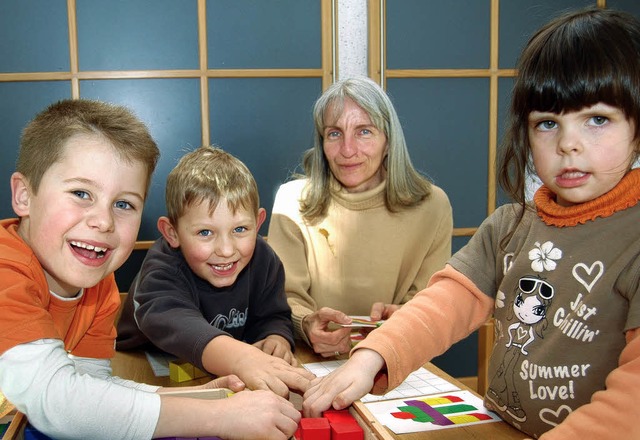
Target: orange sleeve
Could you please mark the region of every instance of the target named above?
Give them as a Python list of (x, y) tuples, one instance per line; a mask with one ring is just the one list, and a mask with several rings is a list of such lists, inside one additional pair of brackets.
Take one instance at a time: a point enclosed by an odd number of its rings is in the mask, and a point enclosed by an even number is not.
[(606, 438), (627, 439), (633, 439), (640, 438), (640, 425), (637, 419), (637, 404), (640, 400), (640, 329), (636, 328), (626, 333), (627, 344), (620, 355), (618, 367), (609, 374), (605, 382), (606, 390), (595, 392), (592, 397), (591, 402), (577, 409), (560, 424), (540, 437), (540, 440), (580, 440), (593, 438), (602, 439)]
[(447, 264), (444, 269), (434, 274), (429, 283), (428, 287), (418, 293), (397, 311), (380, 327), (372, 332), (353, 349), (369, 348), (379, 353), (385, 360), (388, 376), (381, 375), (374, 388), (376, 393), (396, 387), (411, 373), (434, 357), (443, 353), (454, 343), (464, 338), (482, 325), (493, 312), (493, 299), (479, 290), (472, 281)]
[[(96, 286), (85, 292), (89, 301), (84, 301), (80, 306), (79, 314), (81, 318), (70, 330), (70, 332), (80, 332), (76, 336), (78, 341), (71, 350), (71, 354), (84, 357), (101, 358), (112, 358), (115, 353), (115, 341), (116, 335), (115, 320), (120, 304), (120, 297), (113, 273)], [(91, 300), (89, 296), (95, 296), (97, 301)]]
[(13, 347), (20, 344), (44, 338), (60, 338), (47, 308), (49, 303), (49, 293), (44, 275), (25, 265), (17, 264), (5, 264), (0, 269), (0, 310), (2, 310), (2, 319), (0, 319), (0, 354)]

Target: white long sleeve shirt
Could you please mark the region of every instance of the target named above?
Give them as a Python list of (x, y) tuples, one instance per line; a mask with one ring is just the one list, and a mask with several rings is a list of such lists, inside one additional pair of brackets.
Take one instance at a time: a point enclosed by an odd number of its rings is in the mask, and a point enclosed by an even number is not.
[(160, 407), (160, 397), (155, 391), (159, 388), (111, 376), (111, 360), (77, 357), (66, 354), (61, 339), (42, 339), (33, 342), (17, 345), (0, 355), (0, 388), (9, 401), (20, 411), (28, 415), (30, 423), (40, 431), (56, 439), (151, 439), (159, 417)]

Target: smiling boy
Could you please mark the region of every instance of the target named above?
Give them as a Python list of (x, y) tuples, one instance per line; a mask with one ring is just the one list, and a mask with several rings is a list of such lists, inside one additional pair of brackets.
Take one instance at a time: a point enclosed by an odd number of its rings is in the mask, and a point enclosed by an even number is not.
[(216, 375), (237, 374), (250, 388), (271, 390), (282, 396), (287, 396), (290, 389), (304, 391), (313, 375), (298, 366), (293, 354), (293, 331), (290, 310), (284, 292), (284, 269), (277, 255), (257, 233), (267, 214), (260, 206), (257, 185), (248, 168), (238, 159), (218, 148), (203, 146), (184, 156), (168, 176), (166, 191), (167, 216), (160, 217), (157, 224), (162, 236), (150, 249), (131, 288), (119, 323), (117, 348), (125, 350), (151, 344)]
[[(53, 438), (78, 439), (149, 439), (153, 437), (218, 435), (227, 438), (288, 438), (295, 431), (300, 415), (290, 402), (270, 392), (247, 392), (238, 377), (220, 378), (190, 389), (228, 387), (237, 392), (231, 398), (220, 400), (206, 400), (166, 396), (164, 388), (142, 384), (112, 376), (110, 360), (114, 355), (115, 333), (114, 321), (120, 305), (119, 293), (113, 273), (127, 259), (134, 247), (151, 178), (159, 156), (159, 151), (146, 126), (124, 107), (88, 100), (65, 100), (51, 105), (32, 120), (23, 131), (15, 174), (11, 175), (12, 206), (18, 218), (0, 220), (0, 390), (36, 429)], [(241, 424), (244, 410), (256, 415), (251, 424)]]

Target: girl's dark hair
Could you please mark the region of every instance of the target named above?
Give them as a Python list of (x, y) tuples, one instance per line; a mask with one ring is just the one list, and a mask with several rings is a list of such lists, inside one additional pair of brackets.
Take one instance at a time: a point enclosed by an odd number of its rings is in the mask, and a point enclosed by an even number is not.
[(512, 93), (509, 122), (502, 146), (498, 174), (500, 184), (513, 199), (525, 209), (525, 180), (527, 172), (534, 173), (530, 157), (530, 145), (528, 137), (528, 115), (533, 111), (559, 113), (578, 110), (601, 102), (621, 109), (627, 118), (635, 124), (635, 140), (640, 137), (640, 33), (640, 21), (630, 14), (615, 10), (592, 7), (564, 14), (545, 25), (530, 38), (517, 63), (518, 72)]

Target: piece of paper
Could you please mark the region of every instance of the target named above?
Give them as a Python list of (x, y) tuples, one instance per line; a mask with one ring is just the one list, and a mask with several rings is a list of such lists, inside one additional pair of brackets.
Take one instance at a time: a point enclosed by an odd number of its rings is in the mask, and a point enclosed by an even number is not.
[(402, 434), (435, 430), (462, 426), (500, 421), (498, 416), (484, 407), (482, 399), (467, 391), (462, 390), (453, 392), (433, 395), (366, 403), (366, 408), (370, 411), (377, 421), (388, 428), (396, 434)]
[[(368, 394), (359, 399), (363, 402), (373, 402), (377, 401), (426, 395), (450, 391), (460, 390), (459, 387), (429, 371), (422, 367), (412, 373), (396, 388), (383, 395), (378, 395)], [(327, 375), (347, 361), (345, 360), (335, 360), (313, 363), (302, 364), (304, 368), (313, 373), (318, 377), (322, 377)]]
[(148, 361), (156, 377), (164, 377), (170, 375), (169, 362), (177, 359), (178, 358), (165, 352), (159, 351), (146, 351), (145, 354)]
[(376, 328), (383, 324), (384, 320), (373, 321), (367, 316), (360, 316), (352, 315), (349, 317), (353, 319), (351, 324), (339, 324), (343, 327), (364, 328)]

